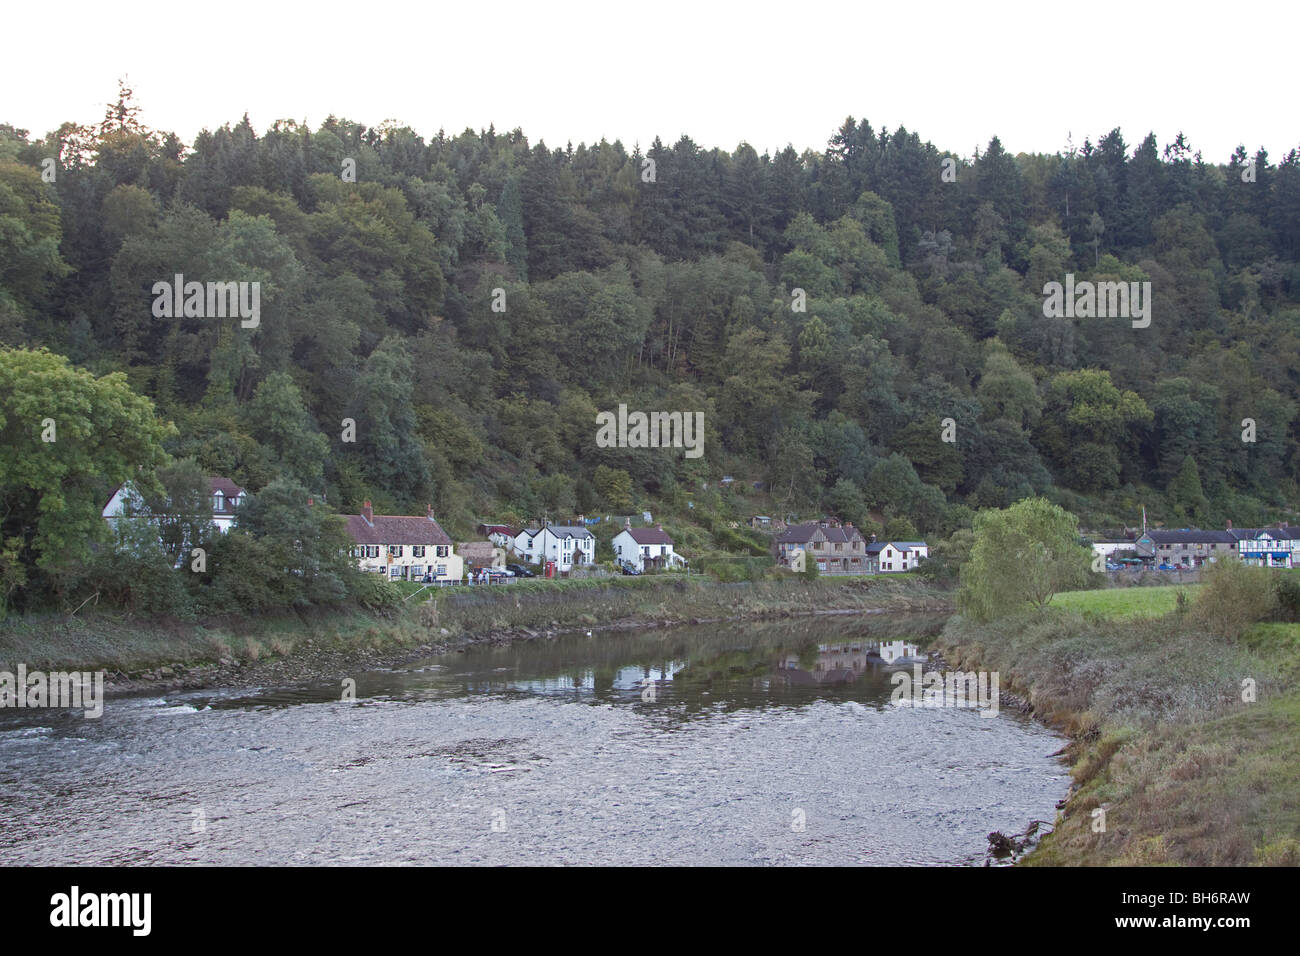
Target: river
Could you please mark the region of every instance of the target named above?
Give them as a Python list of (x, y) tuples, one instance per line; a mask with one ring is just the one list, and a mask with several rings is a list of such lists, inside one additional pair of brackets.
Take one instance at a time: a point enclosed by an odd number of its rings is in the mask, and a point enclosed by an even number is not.
[(110, 697), (100, 720), (65, 711), (0, 710), (0, 860), (7, 864), (559, 864), (916, 865), (981, 863), (989, 831), (1019, 832), (1033, 819), (1051, 820), (1070, 783), (1058, 735), (1004, 707), (991, 719), (970, 708), (895, 706), (890, 676), (935, 626), (930, 618), (853, 616), (561, 637), (448, 655), (399, 669), (356, 673), (354, 700), (343, 678), (309, 684)]

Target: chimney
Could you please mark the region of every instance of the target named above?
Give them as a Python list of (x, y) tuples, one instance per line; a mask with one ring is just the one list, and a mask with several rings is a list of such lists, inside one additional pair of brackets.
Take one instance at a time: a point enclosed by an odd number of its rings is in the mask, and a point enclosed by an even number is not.
[(426, 518), (431, 521), (433, 521), (434, 517), (432, 512), (432, 508), (431, 504), (426, 504)]
[(363, 502), (362, 515), (367, 524), (373, 526), (373, 513), (371, 501), (368, 499)]
[(663, 531), (661, 523), (656, 523), (655, 526), (656, 530)]
[(1231, 531), (1233, 528), (1233, 523), (1231, 519), (1229, 519), (1226, 524), (1227, 530)]
[(576, 520), (576, 524), (580, 526), (585, 526), (585, 514), (578, 514)]
[(877, 537), (874, 533), (870, 535), (870, 539), (871, 543), (875, 543), (877, 539)]
[(630, 515), (625, 518), (625, 523), (624, 525), (625, 529), (630, 529), (631, 525), (630, 520)]

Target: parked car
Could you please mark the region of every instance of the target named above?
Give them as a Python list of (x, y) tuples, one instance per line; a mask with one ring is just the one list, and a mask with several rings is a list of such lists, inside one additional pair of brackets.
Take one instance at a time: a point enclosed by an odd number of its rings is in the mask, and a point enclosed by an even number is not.
[(634, 565), (629, 562), (625, 562), (621, 564), (621, 570), (623, 575), (636, 576), (643, 573)]
[(1109, 571), (1117, 571), (1122, 569), (1122, 565), (1114, 562), (1108, 562), (1105, 568)]
[(504, 567), (518, 577), (525, 577), (529, 578), (537, 576), (533, 571), (520, 564), (508, 564)]
[(1165, 571), (1169, 571), (1176, 570), (1176, 566), (1163, 562), (1158, 566), (1159, 570)]

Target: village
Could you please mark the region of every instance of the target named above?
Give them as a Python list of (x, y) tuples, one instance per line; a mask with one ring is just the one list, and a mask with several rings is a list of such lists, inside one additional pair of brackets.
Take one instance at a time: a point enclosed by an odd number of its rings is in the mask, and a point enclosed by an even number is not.
[[(646, 511), (637, 516), (575, 516), (569, 524), (537, 519), (523, 528), (485, 521), (476, 525), (476, 539), (454, 542), (434, 517), (431, 505), (423, 515), (377, 515), (368, 499), (359, 513), (341, 515), (353, 544), (351, 553), (359, 569), (388, 579), (432, 585), (505, 584), (524, 578), (562, 578), (611, 574), (636, 575), (668, 572), (691, 573), (691, 559), (678, 551), (673, 537)], [(864, 575), (901, 573), (916, 569), (930, 555), (927, 542), (916, 540), (882, 541), (832, 517), (790, 524), (764, 515), (754, 515), (747, 524), (770, 539), (770, 555), (775, 566), (793, 573), (807, 573), (812, 565), (820, 575)], [(211, 524), (223, 535), (231, 529), (248, 491), (226, 477), (209, 477)], [(111, 523), (130, 517), (138, 508), (138, 496), (128, 483), (117, 488), (103, 509), (103, 517)], [(621, 520), (622, 527), (610, 540), (613, 562), (598, 560), (598, 542), (592, 526)]]
[(1096, 558), (1104, 561), (1107, 572), (1152, 570), (1163, 571), (1193, 571), (1219, 560), (1237, 560), (1249, 566), (1280, 568), (1300, 567), (1300, 527), (1293, 527), (1280, 523), (1266, 528), (1234, 528), (1229, 520), (1224, 530), (1182, 529), (1142, 529), (1124, 537), (1089, 541)]

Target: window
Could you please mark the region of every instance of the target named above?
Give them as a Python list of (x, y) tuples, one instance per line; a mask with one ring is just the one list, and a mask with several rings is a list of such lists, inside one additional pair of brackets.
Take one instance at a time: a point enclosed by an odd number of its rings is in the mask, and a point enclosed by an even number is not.
[(436, 556), (440, 558), (444, 558), (448, 557), (448, 553), (449, 549), (447, 546), (436, 546)]
[(388, 548), (388, 555), (391, 557), (401, 558), (403, 554), (403, 546), (397, 545), (390, 545)]
[(220, 492), (218, 492), (213, 495), (213, 507), (214, 511), (220, 511), (224, 510), (224, 495)]
[(437, 565), (436, 570), (436, 576), (447, 576), (447, 565)]
[(370, 545), (368, 546), (364, 546), (365, 556), (369, 558), (379, 558), (379, 545)]
[(425, 556), (426, 546), (412, 546), (412, 556), (414, 557), (421, 558)]

